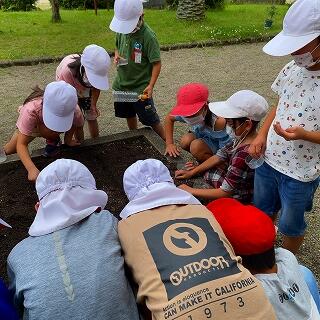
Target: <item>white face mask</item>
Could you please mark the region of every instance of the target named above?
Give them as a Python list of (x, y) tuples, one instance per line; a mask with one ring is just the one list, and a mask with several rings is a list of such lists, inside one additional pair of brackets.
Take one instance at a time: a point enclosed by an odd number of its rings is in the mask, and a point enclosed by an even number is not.
[(297, 55), (292, 55), (292, 57), (297, 65), (302, 68), (309, 68), (319, 63), (320, 59), (319, 57), (315, 62), (312, 54), (320, 45), (320, 44), (317, 46), (310, 52), (305, 53)]
[(203, 125), (204, 123), (205, 118), (204, 115), (200, 114), (200, 115), (192, 117), (183, 117), (184, 121), (189, 125), (192, 126), (199, 125)]

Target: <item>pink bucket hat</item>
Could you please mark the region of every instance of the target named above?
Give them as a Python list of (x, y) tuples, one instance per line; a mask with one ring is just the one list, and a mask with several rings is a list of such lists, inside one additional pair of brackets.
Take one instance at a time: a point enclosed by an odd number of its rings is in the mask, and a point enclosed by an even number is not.
[(174, 106), (169, 115), (174, 116), (183, 116), (187, 117), (191, 116), (195, 114), (207, 103), (209, 94), (207, 86), (200, 83), (190, 83), (183, 86), (178, 90), (177, 97), (177, 103), (175, 107)]

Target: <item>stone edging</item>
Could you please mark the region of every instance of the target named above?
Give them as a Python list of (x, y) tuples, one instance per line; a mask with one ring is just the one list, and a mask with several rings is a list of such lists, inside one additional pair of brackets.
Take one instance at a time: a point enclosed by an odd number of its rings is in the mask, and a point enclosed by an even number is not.
[[(245, 43), (250, 43), (265, 42), (270, 40), (274, 36), (262, 36), (260, 37), (252, 37), (241, 39), (216, 40), (211, 40), (203, 41), (188, 43), (179, 43), (171, 45), (164, 45), (160, 47), (162, 51), (166, 51), (182, 49), (189, 48), (199, 48), (217, 46), (238, 44)], [(15, 66), (27, 66), (36, 65), (42, 63), (51, 63), (55, 62), (60, 61), (65, 57), (63, 56), (58, 56), (56, 57), (44, 57), (29, 59), (12, 60), (8, 60), (0, 61), (0, 68), (5, 68)], [(109, 52), (109, 56), (114, 56), (114, 52)]]

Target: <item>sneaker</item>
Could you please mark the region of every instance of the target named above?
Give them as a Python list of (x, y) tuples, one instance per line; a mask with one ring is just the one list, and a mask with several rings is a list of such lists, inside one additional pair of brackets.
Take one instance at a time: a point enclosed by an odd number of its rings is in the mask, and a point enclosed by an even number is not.
[(43, 153), (44, 158), (45, 157), (56, 157), (60, 152), (61, 141), (60, 139), (55, 141), (50, 140), (46, 140), (47, 143)]
[(6, 161), (7, 157), (5, 152), (3, 148), (1, 146), (0, 149), (0, 163), (1, 163), (5, 161)]

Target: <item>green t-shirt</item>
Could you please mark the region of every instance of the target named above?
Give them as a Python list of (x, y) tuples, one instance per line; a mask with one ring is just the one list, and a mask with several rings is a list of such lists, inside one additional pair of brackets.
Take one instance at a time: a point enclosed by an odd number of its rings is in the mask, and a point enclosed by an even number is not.
[(143, 93), (143, 91), (148, 85), (151, 79), (153, 63), (161, 60), (160, 57), (160, 47), (155, 34), (149, 26), (145, 22), (139, 30), (133, 34), (126, 35), (117, 33), (116, 38), (116, 47), (120, 56), (128, 60), (128, 65), (118, 66), (117, 70), (117, 74), (112, 87), (114, 90), (121, 91), (133, 91), (139, 94)]

